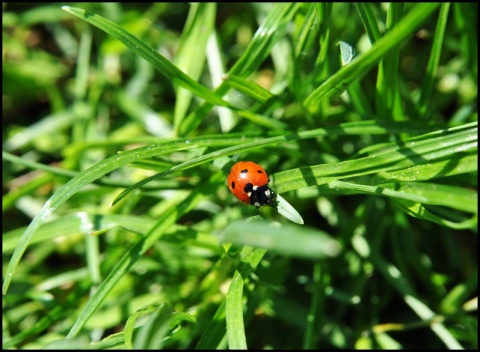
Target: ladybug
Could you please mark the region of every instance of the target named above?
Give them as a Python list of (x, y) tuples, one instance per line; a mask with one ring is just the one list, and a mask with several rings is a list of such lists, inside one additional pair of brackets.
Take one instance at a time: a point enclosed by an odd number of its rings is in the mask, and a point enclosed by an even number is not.
[(255, 163), (250, 161), (236, 163), (232, 168), (228, 176), (228, 186), (233, 195), (243, 203), (252, 205), (257, 207), (274, 204), (276, 194), (268, 186), (269, 180), (267, 174), (263, 168)]

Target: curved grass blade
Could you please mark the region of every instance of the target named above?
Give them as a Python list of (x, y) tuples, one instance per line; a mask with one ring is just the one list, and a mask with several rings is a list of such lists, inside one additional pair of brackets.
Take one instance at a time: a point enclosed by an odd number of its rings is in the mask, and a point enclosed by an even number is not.
[[(453, 129), (444, 130), (434, 134), (432, 138), (421, 139), (421, 136), (404, 141), (401, 147), (395, 144), (388, 148), (384, 147), (381, 152), (366, 157), (329, 164), (324, 164), (288, 170), (271, 175), (271, 181), (274, 189), (280, 193), (305, 187), (321, 185), (335, 180), (371, 174), (380, 172), (398, 170), (421, 164), (427, 164), (432, 161), (440, 160), (454, 157), (461, 152), (475, 152), (478, 148), (478, 134), (476, 123), (469, 124), (470, 128), (457, 130)], [(444, 134), (448, 131), (455, 131), (450, 134)]]
[(472, 217), (468, 219), (463, 219), (455, 222), (439, 216), (434, 214), (430, 211), (424, 206), (420, 203), (414, 202), (408, 200), (396, 198), (394, 201), (398, 208), (413, 217), (433, 222), (443, 226), (458, 230), (463, 229), (472, 229), (477, 228), (478, 224), (478, 211), (474, 213)]
[(218, 95), (192, 79), (155, 50), (147, 45), (142, 41), (113, 22), (104, 18), (99, 15), (92, 12), (77, 8), (62, 5), (62, 9), (88, 22), (109, 34), (119, 40), (128, 48), (151, 64), (166, 77), (174, 83), (188, 90), (204, 99), (211, 104), (232, 107), (229, 103), (225, 101)]
[(412, 125), (412, 123), (394, 122), (364, 121), (359, 122), (350, 122), (326, 128), (322, 128), (290, 134), (272, 137), (245, 143), (220, 150), (195, 158), (152, 176), (145, 179), (131, 186), (126, 189), (116, 197), (112, 204), (116, 204), (130, 192), (147, 184), (157, 178), (165, 176), (177, 171), (181, 171), (193, 167), (200, 165), (218, 158), (260, 147), (293, 140), (319, 137), (320, 136), (368, 134), (378, 134), (408, 132), (418, 132), (432, 129), (424, 124)]
[(390, 50), (399, 44), (416, 30), (431, 14), (440, 5), (437, 3), (420, 4), (413, 8), (407, 16), (390, 32), (376, 42), (370, 50), (357, 56), (349, 65), (344, 66), (318, 88), (305, 100), (304, 105), (310, 112), (315, 113), (320, 105), (322, 99), (329, 96), (339, 96), (352, 81), (357, 80), (362, 77)]
[[(206, 142), (198, 140), (196, 144), (194, 139), (184, 139), (183, 140), (173, 141), (162, 144), (152, 145), (130, 150), (108, 158), (94, 165), (81, 173), (69, 181), (54, 194), (49, 199), (32, 221), (22, 236), (9, 262), (3, 285), (3, 294), (6, 294), (12, 279), (13, 274), (34, 233), (40, 226), (50, 215), (54, 211), (80, 189), (108, 173), (123, 166), (134, 162), (135, 161), (175, 151), (198, 147), (201, 144)], [(216, 138), (212, 138), (213, 143)]]
[(245, 78), (238, 76), (230, 74), (223, 75), (223, 80), (226, 84), (242, 93), (260, 103), (265, 103), (266, 101), (274, 96), (272, 93), (255, 82)]

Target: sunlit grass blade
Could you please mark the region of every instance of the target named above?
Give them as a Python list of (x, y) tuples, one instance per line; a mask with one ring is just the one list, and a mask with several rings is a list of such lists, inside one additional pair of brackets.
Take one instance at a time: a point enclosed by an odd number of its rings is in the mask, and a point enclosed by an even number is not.
[(431, 14), (440, 5), (437, 3), (429, 3), (427, 4), (420, 4), (413, 8), (395, 28), (375, 43), (373, 47), (368, 52), (362, 53), (355, 58), (350, 64), (343, 67), (318, 88), (305, 100), (304, 105), (310, 112), (315, 113), (320, 105), (322, 99), (329, 96), (339, 96), (351, 82), (359, 79), (364, 75), (390, 50), (399, 44), (416, 30)]
[[(198, 80), (202, 72), (205, 62), (208, 39), (213, 32), (216, 14), (216, 3), (190, 3), (190, 7), (189, 16), (181, 37), (177, 52), (174, 61), (180, 69), (195, 80)], [(192, 93), (188, 90), (182, 88), (178, 88), (176, 94), (176, 100), (174, 114), (174, 130), (177, 131), (183, 120), (190, 104), (192, 97)], [(195, 56), (195, 60), (191, 59)]]
[(392, 171), (382, 172), (378, 175), (387, 180), (410, 181), (414, 181), (431, 180), (437, 178), (462, 174), (467, 173), (476, 172), (478, 168), (478, 154), (457, 153), (453, 158), (451, 157), (445, 160), (441, 160), (433, 161), (427, 164), (414, 165), (405, 169), (403, 169)]
[(120, 41), (136, 54), (149, 62), (161, 73), (174, 83), (190, 91), (214, 105), (231, 106), (226, 102), (219, 96), (200, 84), (184, 73), (154, 49), (148, 46), (143, 42), (113, 22), (102, 17), (97, 14), (81, 9), (67, 6), (63, 6), (62, 9), (88, 22), (116, 38)]
[(246, 349), (247, 347), (243, 317), (243, 289), (245, 281), (249, 274), (254, 271), (267, 251), (263, 249), (255, 249), (248, 254), (242, 261), (234, 275), (227, 294), (226, 303), (226, 321), (227, 327), (228, 347), (231, 349)]
[(273, 252), (288, 256), (299, 257), (309, 259), (322, 259), (328, 257), (335, 257), (340, 251), (340, 245), (326, 234), (304, 226), (285, 224), (276, 226), (266, 222), (252, 222), (246, 223), (242, 221), (230, 223), (220, 235), (220, 241), (229, 242), (239, 245), (253, 246), (259, 248), (263, 248)]
[(401, 182), (381, 183), (373, 186), (342, 181), (332, 181), (325, 185), (320, 186), (321, 193), (325, 195), (344, 194), (363, 194), (378, 195), (415, 202), (433, 205), (439, 205), (454, 209), (471, 213), (478, 213), (477, 198), (477, 192), (459, 187), (425, 182)]
[(158, 174), (151, 176), (129, 187), (117, 196), (113, 203), (115, 204), (125, 197), (130, 192), (147, 184), (157, 178), (165, 176), (175, 172), (185, 170), (222, 157), (248, 150), (293, 140), (319, 137), (329, 135), (372, 134), (397, 133), (404, 131), (424, 131), (426, 126), (392, 122), (360, 121), (362, 122), (347, 123), (327, 128), (323, 128), (291, 134), (277, 136), (268, 138), (260, 139), (226, 148), (195, 158), (175, 166)]
[(338, 179), (342, 179), (386, 171), (404, 169), (412, 166), (437, 160), (468, 151), (473, 152), (478, 149), (476, 122), (469, 129), (457, 131), (450, 134), (442, 135), (424, 139), (414, 138), (400, 146), (394, 144), (390, 147), (382, 149), (381, 153), (374, 154), (366, 157), (329, 164), (323, 164), (280, 172), (271, 176), (272, 183), (277, 192), (281, 193), (299, 188), (324, 184)]

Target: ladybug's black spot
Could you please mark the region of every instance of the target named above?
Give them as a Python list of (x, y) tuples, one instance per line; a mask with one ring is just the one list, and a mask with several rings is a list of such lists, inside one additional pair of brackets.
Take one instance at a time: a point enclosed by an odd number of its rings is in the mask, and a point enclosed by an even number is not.
[(231, 188), (234, 189), (235, 189), (235, 183), (233, 180), (231, 183)]
[(263, 171), (261, 170), (257, 170), (257, 173), (262, 174), (263, 174)]
[(244, 169), (240, 171), (242, 172), (240, 173), (244, 174), (242, 173), (248, 173), (248, 169)]

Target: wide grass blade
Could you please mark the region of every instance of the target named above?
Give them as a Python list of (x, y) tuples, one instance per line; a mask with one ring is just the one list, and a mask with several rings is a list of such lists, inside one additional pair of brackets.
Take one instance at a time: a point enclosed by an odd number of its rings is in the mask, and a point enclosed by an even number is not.
[(253, 149), (290, 141), (325, 136), (342, 135), (398, 133), (404, 131), (416, 131), (429, 130), (423, 125), (417, 125), (410, 123), (406, 124), (392, 122), (386, 123), (382, 122), (378, 123), (374, 121), (364, 121), (360, 122), (341, 124), (338, 126), (317, 129), (313, 130), (267, 138), (259, 139), (230, 147), (201, 156), (175, 166), (169, 169), (147, 178), (129, 187), (117, 196), (113, 203), (115, 204), (125, 197), (129, 193), (138, 188), (142, 187), (155, 179), (168, 175), (174, 172), (185, 170), (192, 167), (198, 166), (206, 162), (212, 161), (218, 158)]

